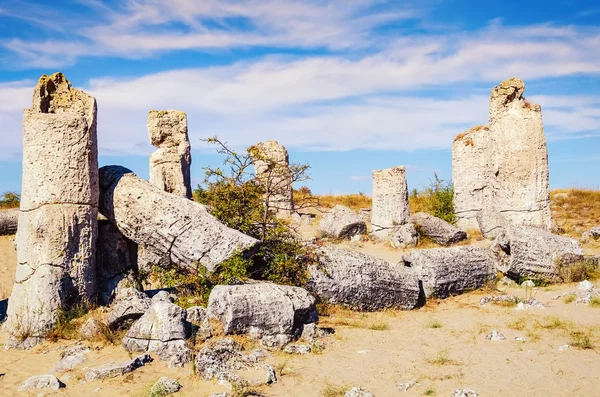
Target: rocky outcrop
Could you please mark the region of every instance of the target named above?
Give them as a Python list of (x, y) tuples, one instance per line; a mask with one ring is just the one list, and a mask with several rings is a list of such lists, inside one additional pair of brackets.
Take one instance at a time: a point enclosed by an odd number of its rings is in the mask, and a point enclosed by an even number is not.
[(257, 179), (263, 187), (265, 191), (265, 204), (270, 210), (275, 212), (282, 217), (290, 217), (294, 210), (292, 183), (293, 183), (293, 177), (289, 168), (289, 158), (288, 153), (284, 146), (273, 140), (269, 140), (257, 144), (250, 149)]
[(407, 224), (395, 226), (392, 231), (390, 235), (390, 242), (394, 248), (404, 248), (417, 246), (418, 242), (418, 233), (417, 229), (414, 224), (408, 222)]
[(100, 212), (116, 225), (122, 234), (149, 252), (153, 253), (160, 259), (158, 265), (165, 263), (196, 268), (198, 264), (203, 266), (209, 271), (214, 271), (220, 263), (237, 253), (244, 253), (256, 246), (259, 241), (238, 231), (228, 228), (211, 215), (204, 206), (187, 199), (162, 191), (143, 180), (126, 168), (117, 166), (109, 166), (100, 168)]
[(109, 328), (114, 329), (124, 328), (130, 323), (144, 315), (151, 305), (151, 299), (145, 294), (133, 288), (125, 288), (118, 291), (109, 313), (107, 324)]
[(122, 346), (129, 352), (156, 352), (161, 360), (169, 361), (171, 367), (180, 366), (191, 361), (191, 351), (186, 344), (186, 311), (180, 307), (172, 303), (167, 292), (163, 291), (153, 297), (151, 305), (147, 312), (130, 327), (122, 342)]
[(349, 239), (357, 235), (365, 234), (367, 230), (366, 224), (354, 211), (347, 207), (340, 205), (336, 205), (324, 216), (319, 225), (319, 230), (326, 236), (337, 238), (345, 238)]
[(307, 283), (307, 289), (325, 302), (344, 305), (354, 309), (366, 311), (375, 311), (390, 308), (409, 310), (415, 308), (419, 303), (419, 285), (418, 278), (412, 270), (369, 255), (328, 245), (317, 250), (319, 264), (309, 267), (309, 279)]
[(14, 208), (16, 209), (0, 210), (0, 235), (11, 235), (16, 233), (18, 225), (18, 220), (20, 212), (18, 208)]
[(453, 167), (454, 201), (459, 226), (464, 228), (477, 226), (476, 220), (478, 212), (485, 208), (491, 208), (501, 213), (501, 218), (488, 209), (487, 214), (493, 218), (484, 222), (488, 231), (503, 225), (493, 225), (494, 221), (504, 219), (508, 225), (527, 225), (550, 229), (551, 223), (549, 188), (548, 156), (540, 106), (529, 102), (523, 96), (525, 85), (521, 79), (512, 78), (501, 83), (492, 90), (489, 109), (489, 124), (480, 128), (476, 127), (457, 137), (453, 145)]
[(400, 166), (391, 168), (373, 171), (372, 175), (373, 181), (372, 200), (371, 229), (371, 235), (380, 239), (387, 239), (394, 226), (407, 223), (410, 215), (408, 200), (408, 188), (406, 180), (405, 168)]
[(60, 72), (49, 77), (45, 75), (40, 78), (34, 90), (32, 108), (24, 110), (23, 125), (23, 177), (19, 219), (16, 239), (18, 263), (5, 328), (12, 336), (7, 346), (22, 347), (32, 346), (55, 327), (59, 311), (66, 303), (81, 300), (94, 303), (96, 294), (96, 240), (97, 236), (98, 176), (96, 126), (96, 102), (93, 97), (79, 90), (74, 89)]
[(301, 332), (304, 324), (312, 323), (318, 320), (314, 298), (305, 289), (298, 287), (277, 285), (270, 283), (254, 283), (256, 284), (234, 285), (229, 286), (221, 285), (217, 286), (211, 291), (207, 310), (210, 316), (222, 322), (224, 334), (249, 334), (254, 337), (262, 339), (265, 344), (270, 345), (270, 341), (281, 340), (289, 342), (297, 333)]
[(411, 222), (416, 225), (420, 234), (431, 239), (435, 242), (441, 245), (448, 245), (456, 243), (466, 239), (467, 238), (467, 234), (453, 225), (441, 219), (426, 213), (421, 212), (415, 214), (410, 217)]
[(190, 199), (192, 194), (190, 174), (191, 160), (191, 148), (188, 136), (187, 118), (186, 113), (175, 110), (164, 110), (158, 111), (154, 110), (149, 112), (147, 124), (150, 142), (159, 149), (150, 156), (150, 183), (167, 192)]
[(498, 257), (498, 270), (515, 279), (527, 278), (549, 282), (561, 282), (561, 268), (569, 266), (584, 259), (582, 248), (577, 240), (553, 234), (549, 231), (533, 227), (519, 226), (512, 226), (498, 236), (492, 246)]
[(480, 288), (487, 282), (496, 278), (496, 264), (494, 256), (490, 250), (471, 246), (462, 247), (439, 248), (411, 251), (403, 256), (401, 263), (413, 270), (421, 283), (426, 297), (444, 298)]
[(116, 226), (107, 220), (98, 220), (97, 259), (97, 272), (98, 294), (99, 302), (105, 305), (109, 305), (114, 298), (119, 283), (129, 277), (135, 278), (138, 273), (137, 258), (138, 252), (138, 248), (137, 244), (123, 236)]

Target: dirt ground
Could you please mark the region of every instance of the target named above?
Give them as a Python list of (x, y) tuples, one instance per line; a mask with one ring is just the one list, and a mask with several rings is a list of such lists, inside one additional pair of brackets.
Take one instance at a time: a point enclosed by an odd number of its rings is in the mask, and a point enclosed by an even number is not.
[[(441, 301), (430, 302), (423, 308), (408, 312), (359, 313), (330, 307), (330, 314), (321, 317), (320, 326), (333, 328), (336, 333), (325, 338), (323, 351), (304, 356), (274, 353), (266, 360), (278, 370), (279, 380), (276, 384), (258, 389), (263, 396), (343, 396), (343, 391), (351, 387), (361, 387), (380, 397), (400, 395), (413, 396), (427, 395), (448, 396), (457, 388), (472, 388), (482, 396), (600, 396), (600, 309), (552, 299), (562, 292), (574, 289), (576, 285), (561, 285), (538, 289), (532, 293), (548, 308), (519, 311), (514, 306), (478, 305), (481, 297), (493, 291), (479, 291)], [(190, 364), (182, 369), (169, 369), (165, 363), (157, 360), (124, 377), (104, 381), (84, 382), (84, 368), (128, 359), (131, 355), (117, 345), (83, 342), (92, 348), (85, 362), (72, 371), (57, 375), (68, 387), (55, 392), (44, 391), (42, 395), (71, 396), (95, 395), (110, 396), (146, 396), (151, 385), (162, 375), (178, 379), (183, 386), (178, 396), (207, 396), (227, 389), (215, 382), (199, 380)], [(58, 343), (48, 342), (27, 352), (15, 350), (0, 351), (0, 396), (28, 395), (15, 390), (29, 376), (48, 373), (59, 359), (62, 349), (78, 341), (62, 341)], [(16, 260), (15, 252), (10, 238), (0, 236), (0, 302), (10, 294)], [(372, 243), (356, 243), (354, 248), (396, 262), (401, 258), (401, 251)], [(398, 391), (397, 384), (417, 378), (418, 384), (406, 392)], [(489, 341), (485, 335), (496, 329), (507, 338), (502, 341)], [(507, 291), (523, 298), (528, 292), (518, 287)], [(571, 345), (563, 351), (557, 348), (566, 344)], [(7, 336), (0, 332), (0, 344)], [(523, 342), (514, 339), (521, 336), (527, 339)]]

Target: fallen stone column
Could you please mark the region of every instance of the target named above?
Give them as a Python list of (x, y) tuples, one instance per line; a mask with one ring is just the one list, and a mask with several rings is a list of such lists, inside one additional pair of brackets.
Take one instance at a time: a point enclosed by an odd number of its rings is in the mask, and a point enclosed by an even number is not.
[(498, 236), (492, 246), (498, 257), (498, 270), (511, 277), (517, 279), (527, 278), (549, 282), (561, 282), (561, 268), (570, 266), (584, 259), (584, 253), (578, 241), (574, 239), (556, 235), (549, 231), (532, 227), (514, 226), (509, 228)]
[(191, 159), (190, 143), (188, 136), (187, 116), (184, 112), (173, 110), (154, 111), (149, 111), (147, 124), (150, 141), (158, 150), (150, 156), (150, 182), (162, 190), (190, 199), (192, 195), (190, 171)]
[(17, 231), (19, 214), (20, 212), (18, 208), (14, 209), (0, 210), (0, 235), (11, 235), (16, 233)]
[(322, 219), (319, 225), (319, 231), (326, 236), (336, 238), (346, 238), (350, 239), (353, 237), (367, 232), (366, 224), (354, 211), (347, 207), (340, 205), (335, 205)]
[(496, 265), (495, 258), (490, 250), (477, 247), (465, 246), (463, 247), (439, 248), (411, 251), (403, 256), (401, 263), (413, 269), (422, 285), (426, 297), (445, 298), (449, 296), (463, 293), (484, 286), (486, 282), (496, 279)]
[(251, 150), (256, 177), (263, 187), (265, 191), (265, 203), (269, 209), (275, 211), (279, 217), (290, 217), (294, 210), (293, 193), (292, 186), (293, 182), (291, 173), (289, 167), (289, 158), (288, 153), (284, 146), (273, 140), (257, 143)]
[(5, 329), (12, 335), (6, 346), (30, 348), (54, 328), (60, 309), (66, 304), (81, 300), (94, 303), (96, 292), (96, 257), (98, 177), (96, 127), (96, 103), (94, 98), (81, 91), (74, 89), (60, 72), (50, 76), (42, 76), (35, 88), (32, 108), (24, 110), (23, 127), (23, 176), (19, 223), (16, 239), (18, 264)]
[(372, 200), (371, 229), (371, 235), (380, 239), (387, 239), (395, 225), (402, 225), (408, 222), (410, 214), (408, 199), (408, 188), (406, 180), (405, 168), (399, 166), (387, 169), (373, 171), (372, 175), (373, 181)]
[(160, 257), (162, 263), (169, 263), (196, 268), (196, 264), (203, 266), (210, 272), (214, 271), (220, 263), (226, 260), (236, 253), (243, 253), (249, 251), (257, 244), (258, 240), (225, 226), (212, 216), (204, 206), (187, 199), (165, 192), (138, 177), (128, 169), (118, 166), (108, 166), (100, 168), (100, 212), (116, 225), (122, 234), (146, 250)]
[(370, 311), (376, 311), (388, 308), (410, 310), (423, 303), (420, 299), (420, 290), (417, 276), (412, 270), (369, 255), (328, 245), (317, 250), (319, 264), (309, 267), (309, 279), (307, 283), (307, 289), (322, 300), (334, 304), (341, 304), (357, 310)]
[(410, 221), (418, 227), (420, 234), (431, 239), (437, 243), (443, 245), (448, 245), (456, 243), (466, 239), (467, 235), (466, 233), (455, 226), (441, 219), (426, 213), (420, 212), (410, 216)]

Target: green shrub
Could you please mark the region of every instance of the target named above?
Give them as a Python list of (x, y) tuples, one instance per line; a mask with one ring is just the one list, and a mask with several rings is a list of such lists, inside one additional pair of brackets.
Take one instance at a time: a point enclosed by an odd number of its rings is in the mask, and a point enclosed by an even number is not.
[(421, 191), (415, 189), (410, 193), (409, 202), (411, 209), (411, 213), (421, 212), (425, 212), (451, 223), (455, 223), (456, 218), (453, 201), (454, 191), (452, 183), (443, 180), (438, 177), (437, 173), (434, 173), (434, 177), (429, 186), (424, 187)]
[(6, 192), (4, 193), (3, 193), (0, 199), (0, 209), (6, 209), (15, 208), (19, 207), (20, 203), (20, 195), (16, 193), (12, 192)]

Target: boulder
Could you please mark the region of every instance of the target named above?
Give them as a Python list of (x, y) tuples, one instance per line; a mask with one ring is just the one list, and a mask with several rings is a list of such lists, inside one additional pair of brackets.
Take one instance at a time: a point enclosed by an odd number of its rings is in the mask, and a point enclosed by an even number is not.
[(476, 218), (479, 229), (484, 237), (490, 239), (494, 239), (506, 229), (507, 224), (506, 220), (502, 214), (498, 211), (492, 205), (488, 205), (478, 212)]
[(18, 220), (20, 212), (18, 208), (14, 208), (16, 209), (0, 210), (0, 236), (5, 235), (11, 235), (16, 233), (18, 225)]
[(411, 268), (417, 276), (427, 298), (431, 297), (442, 298), (467, 292), (484, 286), (486, 282), (496, 279), (496, 265), (493, 253), (487, 249), (470, 246), (461, 247), (439, 248), (412, 251), (405, 254), (400, 263)]
[(108, 166), (100, 168), (100, 212), (116, 225), (122, 234), (143, 248), (159, 256), (165, 263), (196, 268), (198, 264), (203, 266), (209, 271), (214, 271), (220, 263), (237, 253), (247, 253), (257, 245), (258, 241), (238, 231), (229, 228), (210, 215), (205, 206), (160, 190), (149, 183), (139, 178), (128, 169), (117, 166)]
[(290, 217), (294, 211), (293, 192), (292, 186), (293, 182), (293, 177), (289, 168), (289, 158), (288, 153), (285, 147), (276, 141), (270, 140), (264, 142), (260, 142), (250, 149), (257, 179), (263, 187), (265, 191), (264, 199), (266, 205), (270, 211), (274, 211), (281, 217)]
[(138, 319), (144, 315), (151, 305), (151, 301), (146, 294), (133, 288), (127, 288), (119, 290), (109, 312), (107, 324), (109, 328), (114, 329), (122, 328), (129, 323)]
[(327, 245), (317, 250), (319, 265), (309, 266), (309, 278), (306, 288), (322, 300), (334, 304), (340, 304), (354, 309), (366, 311), (375, 311), (390, 308), (409, 310), (414, 308), (420, 303), (419, 298), (420, 289), (417, 276), (411, 269), (392, 264), (384, 260), (358, 252)]
[(347, 238), (349, 239), (357, 235), (360, 235), (367, 232), (366, 224), (354, 211), (347, 207), (340, 205), (336, 205), (324, 216), (319, 225), (319, 229), (325, 236), (337, 238)]
[(150, 156), (150, 183), (165, 191), (188, 199), (192, 198), (190, 171), (191, 163), (191, 148), (188, 136), (187, 114), (176, 110), (151, 110), (148, 115), (147, 126), (151, 144), (159, 149)]
[(441, 245), (448, 245), (456, 243), (466, 239), (467, 238), (467, 234), (453, 225), (441, 219), (426, 213), (421, 212), (415, 214), (410, 217), (410, 221), (418, 227), (420, 234), (431, 239), (435, 242)]
[(85, 377), (86, 381), (93, 381), (102, 379), (113, 378), (127, 374), (139, 368), (152, 361), (151, 355), (144, 354), (129, 360), (118, 363), (110, 363), (97, 368), (86, 369)]
[(137, 259), (138, 247), (135, 243), (123, 236), (116, 226), (107, 220), (98, 220), (97, 260), (97, 270), (98, 298), (100, 303), (104, 305), (109, 305), (115, 297), (117, 288), (121, 282), (129, 277), (136, 278), (138, 273)]
[(523, 226), (512, 226), (496, 238), (492, 247), (498, 256), (498, 270), (515, 279), (527, 278), (549, 282), (561, 282), (561, 268), (567, 266), (584, 259), (582, 248), (577, 240), (553, 234), (549, 231), (538, 228)]
[(292, 337), (302, 330), (302, 325), (314, 322), (318, 320), (314, 298), (305, 289), (298, 287), (277, 285), (270, 283), (254, 283), (256, 284), (232, 285), (228, 286), (222, 285), (216, 286), (211, 292), (207, 309), (210, 316), (221, 321), (225, 334), (244, 334), (249, 333), (253, 336), (265, 340), (282, 337), (286, 343), (290, 341)]
[(178, 392), (182, 387), (180, 383), (175, 379), (170, 378), (166, 377), (161, 377), (151, 388), (149, 392), (149, 396), (153, 396), (160, 397), (169, 395)]
[(401, 166), (391, 168), (373, 171), (372, 176), (373, 180), (371, 222), (371, 235), (376, 238), (383, 239), (387, 239), (394, 226), (407, 223), (410, 215), (410, 211), (408, 201), (408, 189), (406, 178), (405, 168)]
[(152, 304), (145, 314), (132, 325), (126, 334), (121, 344), (128, 352), (156, 352), (161, 360), (179, 364), (184, 364), (191, 361), (191, 352), (186, 343), (186, 311), (171, 302), (166, 292), (162, 292), (152, 297)]
[(31, 108), (24, 110), (23, 125), (23, 175), (19, 218), (16, 239), (18, 265), (8, 309), (8, 317), (4, 327), (10, 336), (6, 347), (30, 347), (36, 344), (48, 333), (54, 329), (60, 312), (66, 304), (79, 300), (89, 303), (95, 302), (96, 292), (96, 264), (95, 247), (97, 235), (98, 177), (96, 125), (96, 101), (92, 96), (73, 88), (61, 72), (50, 76), (42, 75), (35, 88)]
[(17, 389), (19, 391), (25, 391), (33, 389), (38, 390), (45, 389), (58, 390), (65, 387), (63, 383), (53, 375), (41, 375), (37, 376), (33, 376), (29, 378), (20, 385)]
[(51, 373), (59, 372), (63, 372), (71, 370), (77, 366), (85, 361), (86, 355), (90, 350), (87, 346), (77, 345), (62, 352), (61, 356), (61, 360), (51, 369)]
[(390, 241), (393, 247), (403, 249), (409, 247), (414, 247), (418, 245), (418, 232), (414, 224), (408, 222), (407, 224), (395, 226), (392, 230), (390, 237)]

